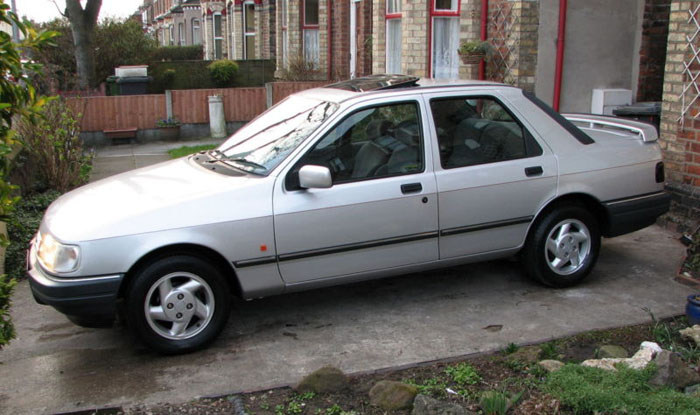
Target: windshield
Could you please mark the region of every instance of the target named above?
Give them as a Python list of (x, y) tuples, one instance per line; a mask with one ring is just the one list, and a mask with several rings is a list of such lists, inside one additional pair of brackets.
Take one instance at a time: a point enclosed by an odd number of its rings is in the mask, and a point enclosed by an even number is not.
[(244, 126), (220, 146), (217, 153), (222, 155), (225, 161), (234, 164), (238, 168), (254, 174), (266, 174), (277, 166), (325, 120), (337, 109), (338, 105), (334, 103), (299, 97), (289, 97)]

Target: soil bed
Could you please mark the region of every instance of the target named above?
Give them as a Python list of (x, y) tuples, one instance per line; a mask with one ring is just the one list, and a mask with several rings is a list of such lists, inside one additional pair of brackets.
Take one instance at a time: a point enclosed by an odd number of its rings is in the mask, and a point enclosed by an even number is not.
[[(678, 329), (686, 326), (684, 317), (661, 322), (590, 332), (541, 344), (524, 347), (510, 346), (504, 351), (457, 361), (431, 362), (400, 370), (383, 370), (377, 373), (350, 376), (349, 386), (343, 393), (321, 394), (298, 394), (289, 387), (238, 395), (249, 414), (295, 415), (300, 414), (320, 415), (399, 414), (410, 414), (409, 410), (388, 412), (369, 404), (369, 389), (380, 380), (394, 380), (417, 385), (421, 393), (458, 404), (476, 413), (479, 411), (479, 397), (486, 390), (496, 390), (512, 394), (522, 392), (521, 398), (510, 413), (517, 414), (573, 414), (555, 399), (541, 391), (540, 387), (547, 374), (536, 362), (542, 359), (557, 359), (567, 363), (578, 363), (587, 359), (596, 358), (598, 349), (604, 345), (617, 345), (623, 347), (631, 355), (637, 351), (642, 341), (680, 341), (680, 339), (663, 338), (664, 330), (676, 337)], [(217, 398), (204, 398), (181, 404), (166, 404), (127, 408), (116, 413), (135, 414), (199, 414), (234, 413), (234, 396), (224, 396)], [(454, 369), (446, 372), (448, 368), (462, 369), (460, 382), (455, 382)]]

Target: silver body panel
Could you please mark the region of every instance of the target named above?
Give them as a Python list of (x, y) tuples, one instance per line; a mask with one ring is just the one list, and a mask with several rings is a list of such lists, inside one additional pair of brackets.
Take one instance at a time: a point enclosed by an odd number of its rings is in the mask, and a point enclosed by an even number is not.
[[(244, 297), (250, 298), (513, 255), (522, 247), (533, 219), (553, 200), (567, 194), (582, 193), (602, 202), (664, 190), (662, 184), (654, 181), (654, 166), (662, 159), (658, 144), (632, 131), (626, 133), (596, 128), (585, 130), (596, 142), (582, 146), (570, 133), (529, 100), (517, 88), (485, 83), (468, 86), (423, 83), (423, 87), (361, 93), (324, 89), (301, 92), (308, 98), (336, 101), (340, 108), (268, 175), (227, 176), (207, 170), (184, 158), (117, 175), (74, 190), (58, 199), (47, 211), (40, 229), (64, 243), (81, 246), (80, 266), (73, 272), (52, 277), (66, 279), (125, 274), (144, 256), (163, 247), (182, 244), (197, 245), (216, 252), (231, 265), (232, 276), (238, 280)], [(286, 190), (284, 181), (296, 162), (344, 116), (368, 105), (412, 100), (419, 104), (424, 167), (422, 172), (335, 185), (326, 189)], [(469, 96), (494, 96), (522, 123), (543, 150), (539, 156), (451, 169), (441, 167), (437, 135), (429, 104), (432, 97)], [(420, 183), (420, 192), (403, 193), (402, 185)], [(543, 174), (528, 178), (525, 168), (540, 166)]]

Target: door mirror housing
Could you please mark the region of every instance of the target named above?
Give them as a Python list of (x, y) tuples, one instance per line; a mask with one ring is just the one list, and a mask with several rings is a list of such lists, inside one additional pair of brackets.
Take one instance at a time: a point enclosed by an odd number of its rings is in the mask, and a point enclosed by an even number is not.
[(313, 165), (304, 165), (299, 171), (299, 184), (301, 188), (307, 189), (320, 188), (320, 189), (332, 187), (332, 177), (329, 169), (325, 166)]

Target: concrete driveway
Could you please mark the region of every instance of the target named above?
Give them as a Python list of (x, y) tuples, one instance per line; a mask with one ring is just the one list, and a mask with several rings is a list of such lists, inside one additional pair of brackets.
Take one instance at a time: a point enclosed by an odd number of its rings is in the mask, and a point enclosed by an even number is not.
[[(692, 290), (672, 280), (685, 250), (672, 234), (655, 226), (627, 236), (605, 241), (597, 268), (581, 286), (563, 290), (546, 289), (523, 277), (516, 262), (498, 261), (278, 297), (237, 304), (223, 335), (209, 349), (189, 355), (170, 357), (157, 356), (134, 343), (125, 329), (86, 329), (75, 326), (50, 308), (35, 304), (25, 281), (17, 287), (12, 310), (18, 336), (0, 355), (0, 413), (46, 413), (78, 410), (111, 405), (186, 401), (199, 396), (215, 395), (293, 383), (305, 374), (328, 363), (352, 373), (497, 350), (512, 342), (520, 344), (539, 342), (584, 331), (647, 322), (651, 318), (642, 308), (648, 308), (659, 318), (683, 314), (685, 298)], [(484, 329), (496, 325), (500, 330)]]

